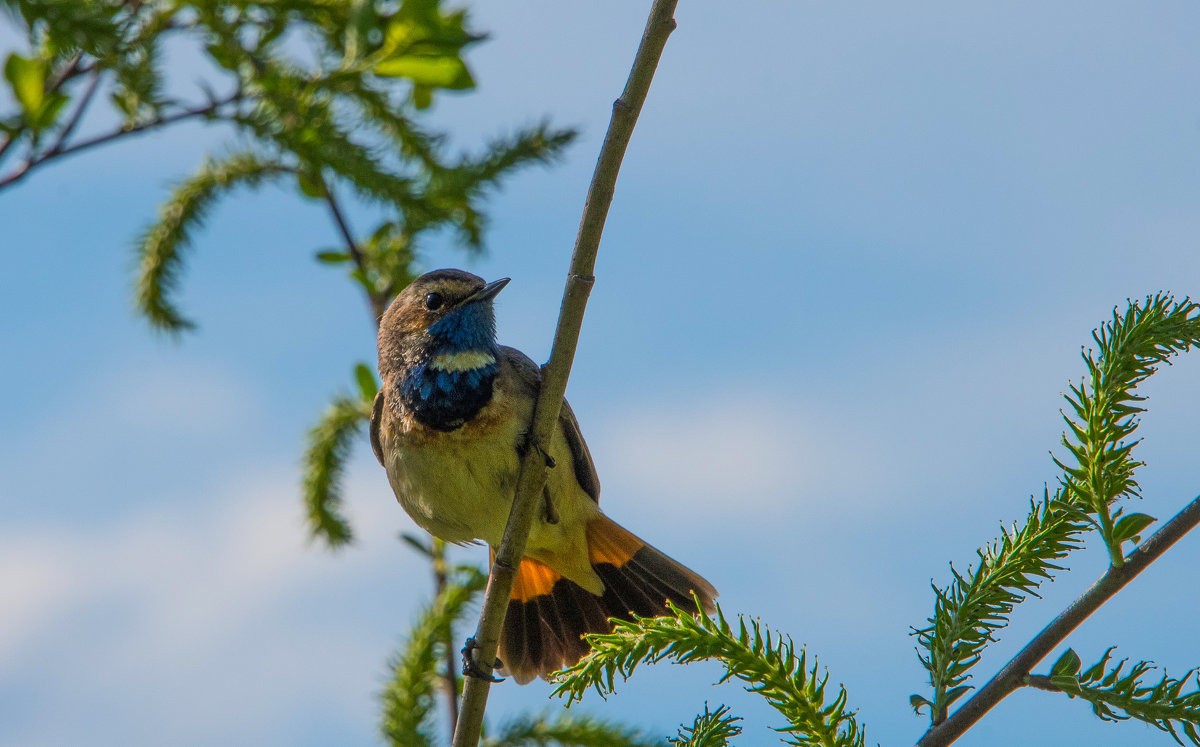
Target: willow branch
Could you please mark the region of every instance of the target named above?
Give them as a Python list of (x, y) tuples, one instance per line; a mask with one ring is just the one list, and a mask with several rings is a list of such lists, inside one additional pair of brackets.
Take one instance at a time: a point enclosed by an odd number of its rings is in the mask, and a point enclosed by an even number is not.
[[(666, 42), (675, 25), (673, 14), (678, 0), (655, 0), (623, 93), (614, 103), (611, 118), (590, 184), (568, 274), (550, 359), (542, 370), (542, 380), (530, 430), (528, 445), (522, 458), (514, 502), (490, 575), (475, 640), (478, 645), (476, 661), (482, 671), (491, 672), (516, 569), (520, 563), (546, 478), (547, 463), (543, 460), (559, 417), (587, 301), (593, 282), (596, 256), (621, 164)], [(479, 741), (490, 684), (486, 679), (467, 677), (453, 747), (475, 747)]]
[(928, 730), (917, 743), (918, 747), (942, 747), (955, 741), (1005, 697), (1022, 685), (1037, 686), (1038, 680), (1028, 681), (1031, 670), (1085, 620), (1200, 522), (1200, 498), (1199, 496), (1126, 557), (1124, 565), (1110, 568), (1096, 583), (1062, 612), (1015, 656), (990, 680), (946, 720)]
[[(325, 199), (337, 227), (356, 266), (364, 277), (368, 277), (368, 268), (366, 258), (355, 239), (337, 199), (332, 190), (332, 185), (324, 184)], [(366, 289), (367, 299), (373, 316), (373, 320), (377, 328), (387, 305), (387, 296)]]
[(37, 156), (30, 156), (22, 165), (0, 179), (0, 191), (26, 177), (32, 170), (57, 158), (70, 155), (130, 135), (165, 126), (196, 117), (209, 117), (215, 115), (220, 108), (239, 99), (241, 95), (240, 90), (229, 96), (203, 106), (186, 109), (136, 125), (119, 128)]

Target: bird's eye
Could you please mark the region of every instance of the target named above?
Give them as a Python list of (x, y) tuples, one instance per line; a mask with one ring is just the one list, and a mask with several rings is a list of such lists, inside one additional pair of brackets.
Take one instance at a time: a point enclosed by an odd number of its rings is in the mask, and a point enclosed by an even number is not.
[(436, 292), (428, 294), (425, 298), (425, 305), (428, 310), (436, 310), (442, 306), (444, 301), (442, 295)]

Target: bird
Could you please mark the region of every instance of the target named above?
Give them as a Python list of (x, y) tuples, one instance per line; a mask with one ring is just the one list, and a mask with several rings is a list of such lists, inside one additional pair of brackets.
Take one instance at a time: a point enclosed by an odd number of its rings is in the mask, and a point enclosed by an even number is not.
[[(397, 499), (414, 522), (437, 538), (456, 544), (487, 543), (493, 562), (509, 515), (541, 379), (540, 367), (521, 351), (497, 343), (494, 300), (510, 278), (489, 282), (464, 270), (440, 268), (417, 277), (396, 296), (379, 319), (378, 366), (381, 381), (370, 419), (370, 441)], [(566, 399), (545, 455), (549, 470), (541, 504), (516, 574), (499, 643), (499, 671), (524, 684), (577, 663), (590, 649), (583, 634), (611, 632), (611, 619), (668, 615), (667, 602), (689, 612), (713, 612), (717, 590), (703, 577), (653, 547), (605, 515), (599, 508), (600, 485), (594, 461)]]

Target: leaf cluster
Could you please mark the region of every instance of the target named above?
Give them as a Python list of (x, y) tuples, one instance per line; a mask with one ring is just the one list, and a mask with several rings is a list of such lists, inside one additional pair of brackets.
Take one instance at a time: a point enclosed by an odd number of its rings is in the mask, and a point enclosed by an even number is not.
[(735, 723), (743, 719), (731, 715), (727, 706), (722, 705), (712, 712), (706, 703), (703, 713), (697, 715), (691, 726), (681, 728), (676, 736), (668, 741), (675, 747), (727, 747), (729, 740), (741, 734), (743, 729)]
[(1002, 536), (977, 552), (978, 563), (962, 574), (951, 565), (952, 582), (945, 587), (934, 587), (936, 606), (926, 626), (914, 630), (920, 649), (917, 656), (929, 674), (933, 692), (930, 698), (915, 694), (909, 699), (915, 710), (928, 707), (935, 726), (946, 718), (949, 707), (972, 687), (966, 683), (984, 648), (1007, 623), (1013, 608), (1062, 567), (1059, 561), (1080, 546), (1085, 533), (1097, 528), (1108, 547), (1114, 568), (1123, 564), (1122, 543), (1140, 541), (1140, 535), (1154, 521), (1151, 517), (1112, 508), (1117, 499), (1139, 495), (1134, 471), (1141, 464), (1133, 459), (1134, 434), (1145, 397), (1134, 391), (1163, 361), (1200, 343), (1200, 307), (1186, 298), (1178, 301), (1165, 293), (1131, 303), (1093, 333), (1096, 349), (1082, 351), (1087, 379), (1065, 395), (1071, 413), (1062, 415), (1069, 429), (1062, 439), (1074, 461), (1053, 460), (1063, 470), (1058, 489), (1031, 503), (1030, 515), (1023, 525), (1002, 529)]
[[(316, 0), (144, 0), (137, 3), (87, 0), (0, 0), (25, 34), (30, 52), (9, 54), (4, 73), (18, 110), (1, 118), (0, 156), (17, 147), (24, 148), (20, 164), (0, 177), (0, 189), (57, 156), (186, 119), (201, 119), (231, 127), (237, 146), (230, 155), (210, 158), (197, 173), (178, 184), (159, 216), (138, 241), (137, 307), (156, 329), (178, 332), (193, 326), (174, 302), (188, 241), (215, 201), (239, 186), (258, 187), (256, 179), (212, 179), (214, 174), (237, 172), (247, 159), (269, 165), (273, 174), (288, 174), (301, 197), (326, 202), (346, 243), (344, 250), (322, 252), (319, 258), (329, 264), (350, 263), (349, 274), (367, 293), (376, 316), (412, 277), (424, 235), (442, 228), (452, 230), (467, 251), (482, 251), (486, 221), (482, 200), (506, 177), (524, 166), (554, 160), (575, 133), (537, 123), (488, 142), (478, 153), (454, 153), (447, 147), (445, 134), (428, 130), (417, 120), (438, 92), (470, 90), (475, 81), (462, 54), (485, 36), (471, 30), (466, 11), (445, 8), (442, 0), (325, 2)], [(200, 85), (204, 100), (190, 102), (174, 91), (161, 66), (162, 48), (173, 37), (201, 44), (210, 65)], [(98, 90), (106, 91), (123, 124), (117, 130), (82, 140), (72, 138)], [(379, 223), (359, 236), (349, 227), (337, 201), (338, 190), (348, 190), (381, 208)]]
[(433, 602), (422, 611), (412, 627), (402, 648), (390, 663), (391, 676), (381, 696), (383, 708), (382, 731), (387, 740), (398, 747), (419, 747), (436, 743), (433, 719), (435, 704), (434, 694), (440, 674), (437, 670), (438, 663), (444, 660), (446, 641), (451, 639), (452, 627), (484, 588), (487, 580), (486, 576), (473, 566), (462, 566)]
[(810, 665), (804, 648), (797, 650), (790, 637), (774, 633), (759, 621), (739, 616), (736, 629), (729, 624), (718, 606), (715, 619), (702, 614), (694, 615), (671, 605), (669, 616), (649, 618), (635, 616), (631, 621), (613, 619), (613, 632), (586, 636), (592, 650), (575, 665), (558, 674), (555, 695), (567, 698), (568, 705), (580, 700), (590, 687), (603, 696), (615, 690), (615, 676), (628, 679), (640, 663), (652, 664), (667, 659), (682, 664), (713, 659), (722, 663), (726, 670), (719, 682), (736, 678), (748, 684), (746, 690), (759, 694), (789, 722), (776, 730), (786, 733), (790, 744), (835, 747), (862, 747), (866, 738), (852, 711), (847, 711), (847, 693), (843, 687), (826, 703), (827, 673), (822, 674), (815, 658)]
[[(1049, 676), (1030, 676), (1029, 685), (1060, 691), (1072, 698), (1078, 697), (1090, 703), (1094, 714), (1105, 721), (1140, 720), (1170, 734), (1178, 743), (1183, 744), (1180, 733), (1193, 745), (1200, 746), (1200, 670), (1191, 669), (1180, 678), (1170, 678), (1165, 671), (1157, 683), (1145, 683), (1142, 678), (1157, 667), (1148, 662), (1140, 661), (1125, 669), (1128, 659), (1121, 660), (1110, 667), (1111, 656), (1116, 647), (1110, 647), (1094, 665), (1083, 671), (1080, 658), (1073, 649), (1068, 649), (1053, 666)], [(1194, 688), (1185, 693), (1189, 680), (1195, 680)]]
[(373, 391), (370, 398), (365, 397), (369, 389), (365, 381), (376, 387), (373, 373), (363, 364), (358, 364), (357, 371), (360, 375), (360, 396), (356, 398), (340, 395), (336, 397), (309, 432), (303, 462), (304, 467), (302, 489), (310, 536), (323, 539), (330, 548), (337, 549), (351, 542), (353, 538), (353, 530), (344, 514), (341, 482), (349, 456), (354, 444), (370, 417)]

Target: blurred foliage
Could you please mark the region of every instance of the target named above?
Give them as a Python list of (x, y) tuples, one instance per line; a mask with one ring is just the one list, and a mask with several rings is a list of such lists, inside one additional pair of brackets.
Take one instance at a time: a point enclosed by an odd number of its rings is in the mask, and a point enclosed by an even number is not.
[[(213, 202), (240, 186), (256, 187), (268, 178), (288, 177), (301, 197), (326, 203), (346, 241), (344, 249), (319, 253), (320, 262), (349, 266), (349, 274), (367, 293), (375, 316), (414, 275), (422, 236), (435, 229), (450, 228), (469, 252), (482, 250), (486, 218), (481, 201), (489, 190), (520, 167), (553, 160), (573, 138), (573, 132), (538, 124), (492, 140), (476, 154), (449, 154), (444, 133), (428, 131), (416, 116), (442, 92), (472, 90), (475, 81), (462, 54), (485, 37), (471, 30), (465, 10), (447, 10), (439, 0), (384, 0), (251, 2), (231, 0), (0, 0), (24, 34), (29, 51), (8, 53), (3, 70), (17, 110), (0, 116), (0, 159), (18, 152), (15, 166), (0, 172), (0, 190), (55, 158), (148, 129), (193, 119), (219, 123), (231, 130), (234, 153), (214, 157), (178, 185), (138, 243), (137, 305), (154, 327), (176, 333), (192, 325), (174, 303), (185, 248)], [(200, 45), (210, 66), (198, 86), (202, 99), (187, 103), (162, 68), (162, 50), (167, 43)], [(381, 207), (384, 217), (361, 236), (352, 232), (337, 202), (342, 189)], [(74, 134), (99, 91), (104, 91), (122, 124), (115, 130), (81, 139)]]
[[(418, 120), (441, 93), (470, 91), (476, 83), (462, 53), (486, 37), (471, 29), (466, 10), (446, 8), (440, 0), (273, 1), (215, 0), (0, 0), (24, 35), (28, 51), (7, 54), (4, 75), (17, 110), (0, 116), (0, 190), (59, 157), (185, 120), (207, 121), (230, 131), (230, 146), (207, 158), (193, 175), (181, 180), (136, 242), (135, 306), (154, 328), (176, 334), (195, 326), (176, 303), (188, 246), (216, 202), (238, 188), (257, 188), (269, 182), (290, 184), (301, 198), (323, 204), (343, 241), (339, 248), (313, 248), (318, 263), (343, 269), (365, 295), (376, 321), (391, 300), (420, 270), (422, 238), (439, 229), (452, 230), (467, 253), (481, 252), (487, 223), (482, 200), (507, 176), (527, 165), (550, 162), (563, 151), (575, 133), (540, 123), (491, 140), (476, 153), (449, 153), (446, 133), (429, 130)], [(350, 542), (354, 534), (340, 507), (342, 464), (363, 419), (370, 414), (372, 391), (363, 410), (349, 397), (337, 396), (309, 435), (303, 486), (311, 533), (336, 548)], [(161, 67), (166, 44), (198, 46), (209, 64), (198, 86), (201, 100), (191, 102)], [(122, 123), (115, 130), (79, 137), (76, 130), (102, 91)], [(377, 207), (378, 221), (360, 234), (350, 226), (338, 194), (347, 193)], [(355, 372), (360, 395), (372, 371), (361, 364)]]

